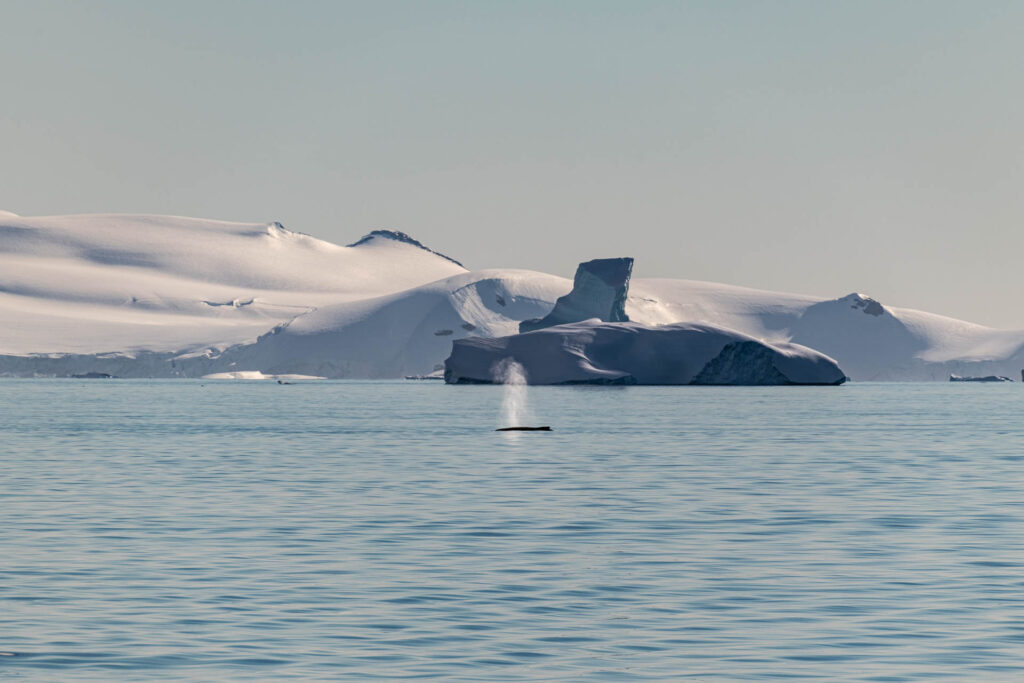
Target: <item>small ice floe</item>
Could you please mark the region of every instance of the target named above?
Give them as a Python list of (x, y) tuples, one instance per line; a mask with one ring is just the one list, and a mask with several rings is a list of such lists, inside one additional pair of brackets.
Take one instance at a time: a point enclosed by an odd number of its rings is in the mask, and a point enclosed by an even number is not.
[(990, 383), (1013, 382), (1013, 380), (1007, 377), (1003, 376), (989, 375), (991, 376), (962, 376), (951, 374), (949, 380), (951, 382), (967, 382)]
[(213, 380), (276, 380), (280, 383), (286, 383), (287, 380), (321, 380), (326, 378), (319, 376), (315, 376), (296, 374), (265, 374), (260, 371), (236, 371), (232, 372), (215, 373), (202, 376), (202, 379)]

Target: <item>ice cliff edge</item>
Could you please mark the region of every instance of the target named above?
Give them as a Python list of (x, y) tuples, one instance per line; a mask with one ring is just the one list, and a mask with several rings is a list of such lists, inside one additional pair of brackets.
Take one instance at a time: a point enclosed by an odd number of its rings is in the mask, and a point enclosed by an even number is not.
[(833, 359), (809, 348), (791, 343), (767, 343), (728, 328), (698, 323), (681, 323), (659, 326), (648, 326), (631, 322), (611, 323), (592, 319), (499, 338), (467, 338), (454, 341), (451, 354), (445, 362), (445, 381), (450, 384), (500, 383), (493, 373), (503, 360), (510, 358), (523, 366), (528, 384), (755, 385), (838, 385), (846, 381), (846, 376)]
[(608, 322), (627, 322), (629, 319), (625, 311), (625, 306), (633, 263), (632, 257), (598, 259), (580, 263), (575, 274), (572, 291), (557, 300), (552, 311), (545, 318), (521, 321), (519, 328), (520, 334), (561, 324), (577, 322), (594, 318)]

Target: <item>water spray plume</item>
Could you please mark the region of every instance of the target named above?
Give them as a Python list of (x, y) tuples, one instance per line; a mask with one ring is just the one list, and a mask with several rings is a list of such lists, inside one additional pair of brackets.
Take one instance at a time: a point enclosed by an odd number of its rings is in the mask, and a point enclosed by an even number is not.
[(495, 382), (504, 385), (504, 392), (502, 403), (501, 421), (504, 426), (497, 431), (550, 431), (550, 427), (535, 428), (523, 427), (524, 423), (531, 421), (532, 414), (527, 403), (527, 377), (523, 366), (511, 358), (506, 358), (495, 364), (491, 371)]

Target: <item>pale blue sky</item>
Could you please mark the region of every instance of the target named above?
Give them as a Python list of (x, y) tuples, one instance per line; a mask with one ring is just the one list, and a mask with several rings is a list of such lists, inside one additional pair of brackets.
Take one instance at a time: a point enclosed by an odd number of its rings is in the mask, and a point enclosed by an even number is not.
[(578, 260), (632, 254), (638, 276), (683, 277), (830, 296), (861, 290), (888, 304), (915, 307), (995, 325), (1024, 326), (1019, 287), (1024, 238), (1024, 2), (362, 2), (65, 2), (0, 0), (0, 207), (27, 215), (88, 212), (147, 212), (282, 223), (293, 229), (345, 244), (374, 228), (400, 229), (473, 267), (524, 267), (571, 275)]

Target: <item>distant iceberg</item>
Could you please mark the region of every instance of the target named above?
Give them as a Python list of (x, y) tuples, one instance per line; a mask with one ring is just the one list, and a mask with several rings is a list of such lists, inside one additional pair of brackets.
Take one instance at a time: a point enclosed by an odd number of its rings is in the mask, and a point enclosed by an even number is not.
[(1011, 378), (1003, 376), (992, 375), (986, 376), (960, 376), (955, 374), (951, 374), (949, 380), (951, 382), (967, 382), (990, 383), (995, 383), (1014, 382)]
[(276, 380), (280, 383), (285, 380), (321, 380), (326, 378), (319, 376), (297, 374), (265, 374), (259, 371), (233, 371), (231, 372), (223, 372), (204, 375), (200, 378), (208, 380)]
[(847, 378), (834, 360), (812, 349), (792, 343), (767, 343), (733, 330), (708, 324), (691, 323), (651, 326), (635, 323), (611, 323), (592, 319), (499, 338), (467, 338), (454, 341), (451, 355), (445, 362), (445, 381), (450, 384), (500, 383), (495, 373), (505, 359), (511, 358), (522, 366), (529, 384), (753, 385), (839, 385)]

